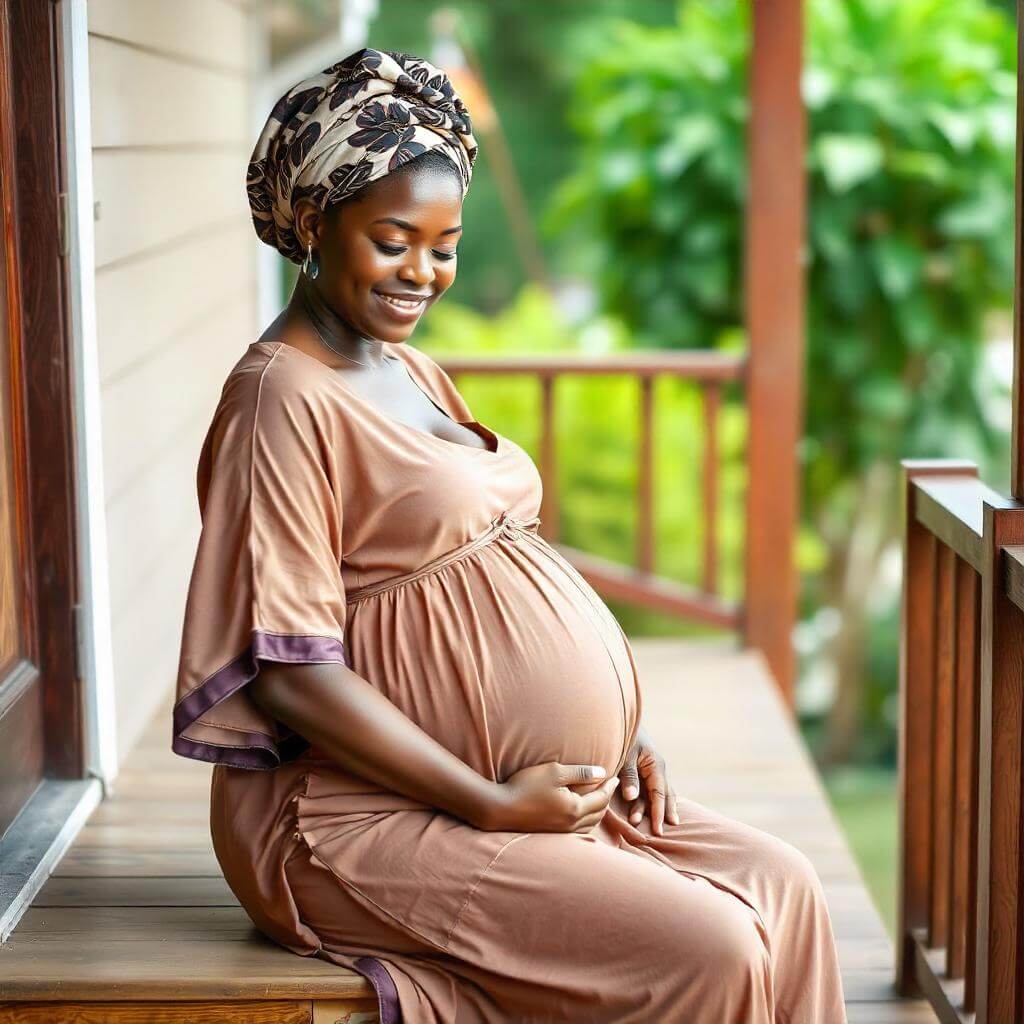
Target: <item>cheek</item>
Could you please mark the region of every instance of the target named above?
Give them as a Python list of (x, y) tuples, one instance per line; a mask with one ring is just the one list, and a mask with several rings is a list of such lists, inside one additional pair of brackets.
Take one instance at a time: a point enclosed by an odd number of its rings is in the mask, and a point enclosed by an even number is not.
[(436, 284), (438, 292), (441, 293), (446, 290), (453, 284), (456, 277), (457, 269), (457, 260), (450, 263), (441, 265), (436, 272)]

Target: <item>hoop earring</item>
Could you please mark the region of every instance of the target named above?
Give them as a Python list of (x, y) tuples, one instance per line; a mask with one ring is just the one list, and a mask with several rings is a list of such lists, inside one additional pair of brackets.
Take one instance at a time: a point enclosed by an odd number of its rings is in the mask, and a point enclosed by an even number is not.
[(310, 280), (315, 280), (319, 272), (319, 262), (316, 256), (313, 255), (311, 240), (307, 244), (307, 252), (301, 266), (302, 270)]

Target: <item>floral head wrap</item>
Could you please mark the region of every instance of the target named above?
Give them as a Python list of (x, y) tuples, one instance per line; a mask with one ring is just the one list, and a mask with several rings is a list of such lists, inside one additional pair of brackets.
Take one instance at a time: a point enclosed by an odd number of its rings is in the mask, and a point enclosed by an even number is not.
[(254, 226), (260, 239), (297, 264), (305, 256), (294, 231), (294, 204), (301, 198), (313, 199), (322, 210), (430, 149), (443, 149), (459, 170), (465, 196), (478, 150), (468, 111), (444, 72), (427, 61), (404, 53), (364, 48), (293, 87), (275, 105), (253, 151), (248, 168), (247, 189)]

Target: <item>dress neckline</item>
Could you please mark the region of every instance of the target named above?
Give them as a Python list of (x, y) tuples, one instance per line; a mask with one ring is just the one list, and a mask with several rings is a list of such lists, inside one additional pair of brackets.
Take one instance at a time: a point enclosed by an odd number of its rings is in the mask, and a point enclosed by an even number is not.
[(370, 410), (373, 414), (397, 430), (410, 432), (415, 435), (448, 446), (483, 455), (496, 456), (504, 453), (503, 436), (477, 420), (464, 421), (457, 419), (442, 401), (432, 395), (409, 360), (404, 357), (384, 352), (387, 359), (403, 363), (408, 377), (421, 393), (451, 421), (468, 429), (479, 426), (495, 439), (495, 448), (480, 448), (444, 438), (406, 423), (382, 411), (373, 403), (366, 400), (348, 383), (343, 379), (343, 375), (325, 363), (301, 349), (283, 340), (273, 342), (278, 351), (284, 348), (318, 364), (329, 374), (331, 379), (338, 382), (353, 399)]

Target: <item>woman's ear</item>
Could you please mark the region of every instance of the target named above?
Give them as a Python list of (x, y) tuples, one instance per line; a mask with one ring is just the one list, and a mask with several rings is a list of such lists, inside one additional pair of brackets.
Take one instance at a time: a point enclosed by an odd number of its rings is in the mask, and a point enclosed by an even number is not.
[(301, 199), (294, 205), (294, 226), (295, 235), (304, 251), (310, 242), (316, 249), (322, 222), (322, 213), (317, 204), (308, 199)]

